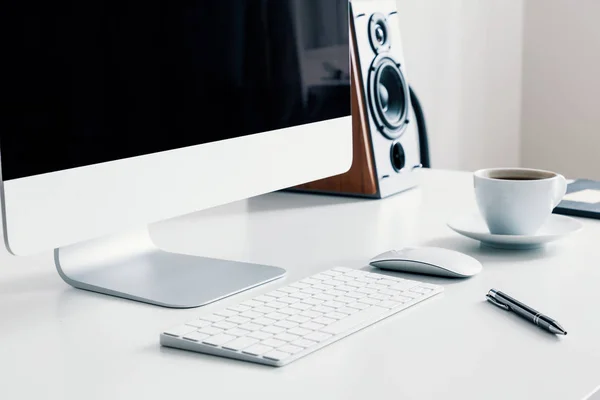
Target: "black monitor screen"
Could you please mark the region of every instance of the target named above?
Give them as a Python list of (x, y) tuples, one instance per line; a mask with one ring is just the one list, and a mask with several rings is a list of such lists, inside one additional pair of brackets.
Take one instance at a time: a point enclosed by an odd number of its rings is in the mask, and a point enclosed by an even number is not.
[(0, 78), (0, 148), (3, 180), (8, 180), (210, 142), (350, 115), (348, 0), (117, 0), (3, 0), (0, 4), (0, 48), (2, 64)]

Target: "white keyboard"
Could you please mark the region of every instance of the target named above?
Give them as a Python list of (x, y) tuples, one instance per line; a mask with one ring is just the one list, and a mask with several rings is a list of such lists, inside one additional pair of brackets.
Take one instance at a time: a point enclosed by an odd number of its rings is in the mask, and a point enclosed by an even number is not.
[(160, 343), (166, 346), (275, 366), (282, 366), (405, 309), (443, 291), (441, 286), (393, 277), (364, 271), (338, 267), (312, 276), (251, 299), (215, 312), (164, 331), (160, 336)]

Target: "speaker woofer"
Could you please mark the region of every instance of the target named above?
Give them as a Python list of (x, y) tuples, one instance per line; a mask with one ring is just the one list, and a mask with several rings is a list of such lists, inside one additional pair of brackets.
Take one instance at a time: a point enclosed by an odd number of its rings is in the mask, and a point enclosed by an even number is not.
[(389, 138), (394, 139), (399, 137), (408, 122), (407, 118), (409, 106), (409, 97), (408, 86), (399, 66), (394, 60), (389, 57), (380, 57), (375, 60), (370, 70), (368, 99), (374, 119), (380, 132)]
[(388, 25), (386, 19), (384, 15), (380, 13), (375, 13), (370, 17), (369, 24), (369, 38), (372, 48), (377, 53), (390, 50), (390, 38)]

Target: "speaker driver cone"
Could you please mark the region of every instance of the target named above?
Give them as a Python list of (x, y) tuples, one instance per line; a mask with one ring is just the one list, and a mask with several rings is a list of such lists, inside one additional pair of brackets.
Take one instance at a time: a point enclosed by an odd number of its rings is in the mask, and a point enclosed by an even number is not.
[(390, 40), (388, 24), (384, 15), (380, 13), (375, 13), (370, 17), (369, 24), (369, 38), (371, 46), (376, 53), (387, 51), (390, 49)]
[(369, 88), (368, 101), (379, 131), (390, 139), (398, 138), (401, 134), (407, 122), (409, 93), (408, 92), (408, 86), (404, 77), (396, 62), (392, 59), (388, 57), (382, 57), (375, 60), (371, 68), (369, 80)]

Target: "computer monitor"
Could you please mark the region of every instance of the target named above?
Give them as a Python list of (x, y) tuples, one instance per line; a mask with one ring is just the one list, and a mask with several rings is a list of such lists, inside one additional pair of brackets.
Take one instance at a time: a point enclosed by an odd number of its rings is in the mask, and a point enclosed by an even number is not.
[(169, 253), (155, 248), (147, 232), (147, 224), (345, 172), (351, 166), (352, 150), (350, 106), (348, 0), (283, 0), (107, 1), (34, 0), (26, 2), (11, 1), (0, 4), (2, 68), (0, 98), (0, 143), (2, 186), (2, 215), (6, 248), (14, 255), (26, 255), (53, 248), (56, 267), (64, 280), (75, 287), (165, 306), (181, 308), (199, 306), (284, 275), (281, 268)]

